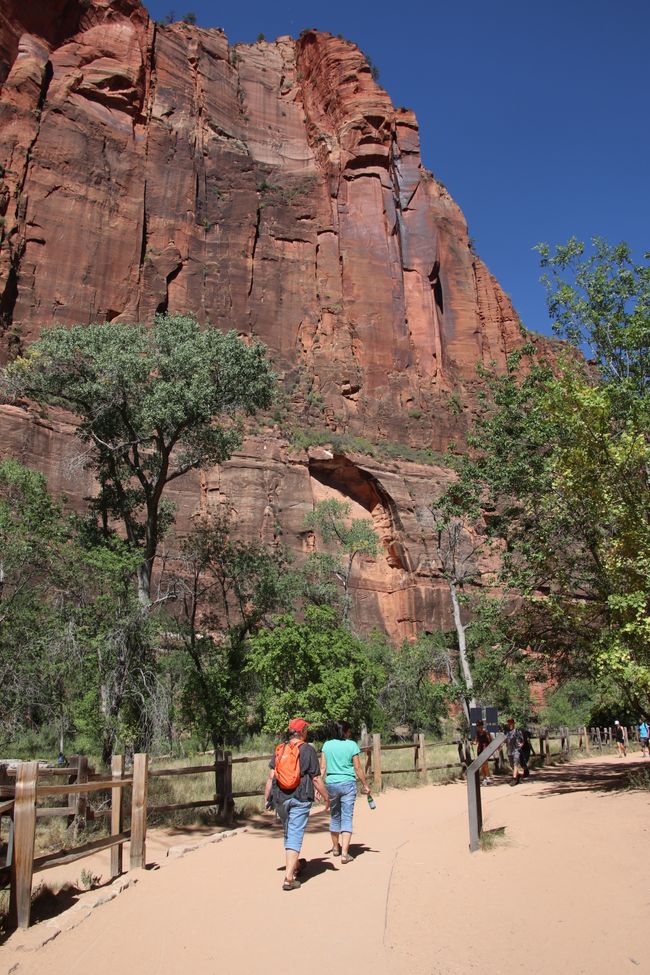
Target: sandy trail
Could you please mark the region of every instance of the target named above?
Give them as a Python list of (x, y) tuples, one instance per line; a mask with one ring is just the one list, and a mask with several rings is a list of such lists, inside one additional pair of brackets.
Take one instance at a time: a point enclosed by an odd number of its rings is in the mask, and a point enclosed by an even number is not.
[(292, 961), (289, 947), (294, 940), (298, 969), (391, 975), (515, 975), (650, 972), (650, 939), (647, 925), (650, 902), (650, 805), (648, 793), (621, 791), (626, 772), (644, 763), (605, 758), (549, 768), (515, 790), (504, 784), (483, 790), (485, 829), (506, 826), (506, 840), (491, 851), (469, 855), (465, 785), (389, 791), (379, 797), (373, 813), (362, 799), (356, 806), (356, 862), (345, 866), (325, 855), (329, 837), (323, 812), (313, 813), (302, 853), (311, 860), (302, 889), (289, 893), (281, 891), (283, 852), (277, 829), (260, 821), (248, 832), (139, 873), (139, 883), (36, 952), (15, 950), (12, 937), (1, 951), (0, 972), (8, 972), (18, 962), (17, 975), (111, 975), (117, 970), (140, 975), (212, 975), (223, 970), (245, 975), (262, 975)]

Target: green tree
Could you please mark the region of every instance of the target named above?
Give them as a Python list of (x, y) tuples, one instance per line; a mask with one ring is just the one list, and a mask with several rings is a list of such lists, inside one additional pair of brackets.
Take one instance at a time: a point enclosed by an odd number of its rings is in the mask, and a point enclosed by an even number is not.
[(60, 738), (65, 731), (68, 719), (64, 681), (67, 659), (56, 652), (61, 628), (55, 605), (60, 562), (67, 535), (60, 508), (48, 494), (44, 478), (10, 459), (0, 463), (0, 678), (3, 690), (0, 705), (0, 733), (6, 742), (22, 729), (49, 720), (57, 720)]
[(350, 504), (333, 499), (328, 499), (316, 504), (314, 510), (305, 517), (304, 526), (318, 534), (325, 544), (334, 544), (335, 553), (313, 553), (305, 566), (305, 571), (312, 584), (312, 592), (326, 591), (325, 581), (328, 576), (334, 576), (342, 586), (343, 594), (342, 618), (346, 626), (349, 622), (351, 604), (350, 583), (354, 562), (361, 556), (374, 559), (379, 551), (379, 543), (370, 519), (350, 519)]
[(339, 623), (333, 610), (322, 607), (308, 607), (303, 622), (290, 615), (278, 617), (271, 628), (263, 629), (252, 638), (248, 666), (258, 685), (259, 695), (260, 722), (263, 729), (276, 734), (286, 727), (288, 720), (297, 714), (306, 716), (315, 726), (324, 727), (328, 721), (345, 719), (357, 725), (364, 721), (370, 724), (376, 708), (376, 698), (385, 676), (380, 664), (371, 659), (365, 644)]
[(401, 727), (407, 727), (411, 730), (439, 732), (442, 718), (447, 715), (450, 702), (458, 700), (458, 688), (453, 679), (452, 664), (453, 651), (446, 634), (421, 635), (414, 643), (406, 641), (397, 649), (385, 641), (377, 641), (370, 654), (381, 666), (384, 672), (384, 678), (377, 697), (379, 707), (374, 717), (372, 729), (392, 732)]
[(11, 394), (66, 408), (78, 417), (77, 435), (87, 450), (86, 462), (98, 478), (99, 492), (91, 503), (108, 537), (112, 518), (122, 525), (130, 546), (141, 554), (137, 572), (138, 597), (144, 606), (150, 604), (152, 572), (160, 540), (171, 518), (162, 502), (167, 485), (191, 470), (224, 461), (243, 441), (238, 415), (270, 406), (274, 380), (263, 346), (257, 342), (247, 345), (233, 332), (224, 334), (213, 328), (201, 329), (193, 317), (157, 314), (152, 329), (137, 325), (107, 324), (48, 329), (26, 354), (4, 370), (2, 384)]
[(241, 739), (250, 723), (250, 674), (246, 667), (249, 638), (270, 619), (270, 614), (288, 608), (295, 599), (299, 584), (284, 550), (232, 538), (230, 517), (215, 515), (198, 520), (192, 533), (183, 540), (179, 556), (169, 560), (166, 569), (176, 594), (174, 619), (185, 662), (182, 668), (182, 707), (186, 722), (203, 736), (207, 736), (215, 749)]
[[(596, 241), (594, 256), (583, 259), (583, 246), (574, 241), (554, 254), (542, 247), (551, 312), (555, 314), (558, 334), (592, 349), (596, 367), (585, 363), (571, 347), (548, 363), (528, 354), (527, 370), (520, 372), (520, 355), (511, 360), (508, 375), (490, 378), (484, 412), (471, 435), (472, 455), (459, 462), (459, 490), (478, 500), (487, 514), (488, 530), (504, 544), (501, 580), (518, 610), (510, 616), (519, 647), (529, 647), (545, 656), (555, 677), (573, 676), (596, 680), (601, 687), (613, 681), (636, 709), (645, 709), (650, 695), (650, 431), (648, 403), (647, 362), (650, 334), (647, 268), (629, 266), (626, 247), (612, 248)], [(574, 275), (574, 283), (565, 282), (564, 274)]]
[(35, 730), (55, 725), (61, 751), (66, 737), (80, 730), (88, 747), (101, 749), (104, 759), (108, 759), (121, 728), (125, 704), (136, 704), (143, 694), (142, 681), (150, 678), (151, 665), (145, 660), (151, 637), (147, 615), (135, 597), (132, 580), (139, 556), (117, 539), (106, 539), (75, 517), (64, 516), (60, 505), (48, 494), (44, 477), (10, 460), (0, 465), (0, 544), (3, 582), (0, 600), (0, 670), (3, 686), (0, 726), (8, 739), (28, 728)]

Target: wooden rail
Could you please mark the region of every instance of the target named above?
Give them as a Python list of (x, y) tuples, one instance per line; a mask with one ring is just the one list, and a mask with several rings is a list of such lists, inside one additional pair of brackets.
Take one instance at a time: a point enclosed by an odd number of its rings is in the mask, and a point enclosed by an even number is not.
[[(271, 754), (232, 757), (231, 752), (218, 750), (213, 763), (180, 767), (149, 769), (147, 754), (135, 755), (132, 774), (124, 776), (124, 757), (114, 755), (110, 775), (96, 773), (82, 756), (76, 758), (74, 767), (67, 769), (47, 769), (34, 762), (27, 762), (10, 771), (0, 763), (0, 788), (9, 789), (8, 778), (15, 779), (14, 796), (0, 802), (0, 818), (9, 818), (10, 832), (5, 866), (0, 865), (0, 880), (11, 873), (10, 916), (20, 928), (29, 925), (32, 879), (34, 873), (110, 849), (110, 876), (116, 878), (123, 870), (123, 843), (130, 841), (130, 869), (143, 868), (146, 861), (147, 815), (215, 806), (226, 823), (233, 817), (235, 799), (264, 796), (264, 788), (234, 791), (233, 786), (233, 765), (269, 761)], [(381, 791), (383, 776), (415, 774), (421, 783), (429, 782), (429, 772), (468, 768), (474, 764), (470, 743), (464, 739), (427, 745), (423, 734), (417, 733), (411, 742), (384, 744), (379, 734), (367, 735), (359, 746), (366, 757), (366, 771), (376, 792)], [(34, 858), (36, 820), (48, 816), (67, 816), (75, 826), (82, 827), (91, 815), (110, 817), (110, 834), (103, 838)], [(195, 801), (148, 804), (148, 781), (153, 778), (213, 774), (216, 787), (212, 797)], [(604, 742), (613, 740), (611, 729), (583, 729), (540, 729), (535, 734), (540, 762), (568, 754), (577, 736), (579, 749), (589, 750), (594, 743), (602, 750)], [(394, 769), (382, 767), (382, 752), (413, 750), (413, 765)], [(458, 761), (435, 764), (428, 761), (427, 750), (440, 745), (457, 747)], [(87, 796), (102, 791), (111, 794), (110, 808), (93, 813)], [(131, 787), (130, 830), (124, 827), (124, 790)], [(68, 801), (62, 806), (38, 806), (37, 801), (53, 796), (66, 796)], [(502, 736), (488, 761), (503, 761), (503, 740)], [(41, 780), (51, 775), (55, 778), (65, 776), (76, 781), (47, 784)], [(552, 753), (550, 744), (560, 741), (560, 753)]]
[[(2, 803), (0, 815), (9, 812), (8, 806), (13, 805), (13, 848), (8, 855), (8, 865), (1, 871), (5, 875), (10, 872), (10, 925), (22, 928), (29, 927), (33, 873), (86, 857), (103, 850), (111, 849), (111, 876), (116, 877), (122, 870), (122, 848), (125, 841), (130, 840), (130, 869), (144, 866), (145, 860), (147, 769), (147, 755), (135, 755), (133, 775), (127, 779), (123, 775), (123, 757), (113, 759), (111, 779), (87, 781), (87, 761), (80, 761), (78, 767), (82, 780), (74, 783), (41, 785), (38, 780), (42, 773), (37, 762), (22, 763), (16, 770), (15, 798), (11, 803)], [(67, 815), (81, 809), (84, 819), (88, 794), (108, 789), (111, 794), (111, 835), (81, 845), (40, 856), (34, 857), (36, 822), (37, 818), (48, 815)], [(124, 830), (122, 820), (122, 790), (132, 787), (131, 830)], [(66, 807), (37, 807), (37, 799), (53, 795), (66, 795), (70, 798)]]

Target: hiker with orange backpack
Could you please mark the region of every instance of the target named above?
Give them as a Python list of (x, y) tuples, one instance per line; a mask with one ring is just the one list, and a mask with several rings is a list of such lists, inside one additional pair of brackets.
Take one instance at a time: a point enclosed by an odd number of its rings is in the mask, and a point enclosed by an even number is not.
[(283, 824), (286, 866), (283, 890), (288, 891), (298, 889), (301, 885), (297, 875), (299, 871), (299, 856), (303, 837), (314, 796), (314, 788), (318, 791), (325, 804), (326, 811), (330, 806), (328, 793), (320, 773), (319, 763), (315, 750), (307, 741), (309, 723), (300, 717), (290, 720), (285, 741), (278, 745), (269, 763), (269, 773), (265, 789), (265, 800), (267, 808), (274, 808)]

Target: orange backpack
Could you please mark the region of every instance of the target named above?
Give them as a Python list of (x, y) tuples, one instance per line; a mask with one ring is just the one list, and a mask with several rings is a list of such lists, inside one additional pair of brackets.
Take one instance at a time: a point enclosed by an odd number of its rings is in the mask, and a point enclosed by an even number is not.
[(300, 763), (300, 749), (304, 742), (299, 739), (291, 739), (290, 741), (281, 743), (275, 748), (275, 777), (279, 787), (284, 791), (291, 791), (297, 788), (301, 780)]

